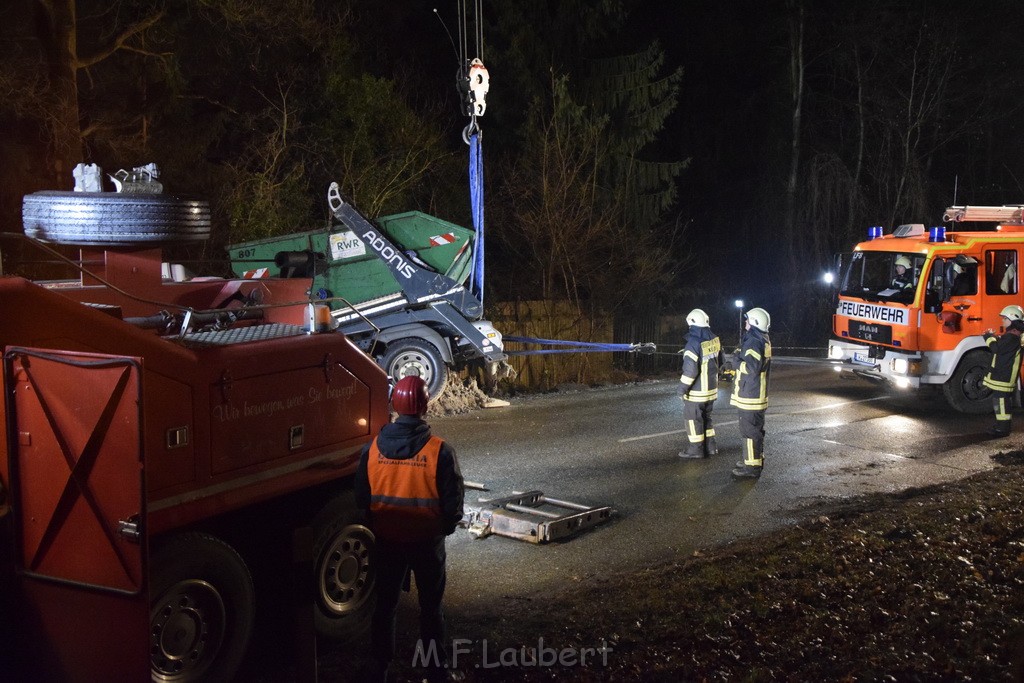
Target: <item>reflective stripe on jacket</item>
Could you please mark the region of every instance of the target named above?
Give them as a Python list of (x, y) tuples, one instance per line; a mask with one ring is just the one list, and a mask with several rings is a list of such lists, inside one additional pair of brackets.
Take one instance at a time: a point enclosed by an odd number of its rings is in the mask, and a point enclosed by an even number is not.
[(767, 406), (767, 392), (771, 361), (771, 345), (767, 334), (761, 332), (755, 328), (750, 328), (744, 337), (741, 351), (737, 360), (739, 365), (734, 383), (734, 390), (729, 403), (741, 410), (765, 410)]
[(680, 380), (685, 390), (684, 399), (695, 402), (706, 402), (716, 400), (718, 391), (718, 374), (721, 351), (721, 344), (718, 336), (705, 327), (691, 328), (683, 353), (683, 365)]
[(990, 337), (985, 340), (993, 354), (989, 373), (984, 377), (983, 385), (996, 392), (1013, 392), (1020, 373), (1021, 357), (1021, 333), (1016, 320), (1007, 331), (997, 337)]
[(381, 453), (375, 438), (370, 447), (367, 462), (367, 476), (371, 493), (370, 508), (374, 533), (384, 539), (394, 541), (415, 541), (428, 540), (442, 535), (441, 510), (436, 476), (439, 452), (444, 441), (438, 437), (432, 436), (418, 453), (410, 458), (389, 458)]

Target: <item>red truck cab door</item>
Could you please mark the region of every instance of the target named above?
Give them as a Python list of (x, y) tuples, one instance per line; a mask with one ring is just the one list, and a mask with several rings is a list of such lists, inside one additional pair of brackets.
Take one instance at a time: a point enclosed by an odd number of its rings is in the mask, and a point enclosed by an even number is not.
[(14, 664), (17, 676), (7, 680), (57, 680), (74, 682), (150, 680), (148, 595), (146, 590), (145, 495), (142, 444), (142, 361), (134, 358), (8, 347), (4, 355), (9, 486), (13, 520), (17, 653)]

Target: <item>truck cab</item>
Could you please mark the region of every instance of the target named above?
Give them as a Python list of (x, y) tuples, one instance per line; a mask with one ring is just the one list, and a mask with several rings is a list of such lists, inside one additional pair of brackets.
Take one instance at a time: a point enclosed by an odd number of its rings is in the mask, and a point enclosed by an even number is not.
[(985, 223), (982, 229), (956, 231), (942, 227), (925, 228), (923, 224), (903, 225), (886, 235), (881, 228), (870, 228), (868, 240), (859, 244), (843, 258), (828, 354), (837, 371), (882, 382), (903, 390), (918, 390), (928, 386), (941, 387), (950, 406), (963, 413), (988, 413), (991, 393), (982, 383), (992, 359), (982, 335), (987, 331), (1000, 332), (1000, 311), (1008, 304), (1021, 304), (1018, 274), (1024, 240), (1024, 223), (1021, 206), (988, 207), (956, 206), (947, 209), (943, 219), (954, 224), (964, 222)]

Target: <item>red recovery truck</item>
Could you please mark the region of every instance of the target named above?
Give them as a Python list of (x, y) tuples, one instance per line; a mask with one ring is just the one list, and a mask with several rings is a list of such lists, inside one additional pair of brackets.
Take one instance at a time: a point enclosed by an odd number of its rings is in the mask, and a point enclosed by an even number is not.
[[(78, 278), (41, 283), (13, 275), (0, 276), (0, 345), (3, 351), (2, 394), (5, 434), (0, 443), (1, 617), (4, 640), (0, 680), (53, 681), (229, 681), (237, 672), (252, 634), (257, 592), (249, 568), (267, 556), (291, 558), (294, 528), (309, 529), (310, 592), (317, 630), (340, 637), (360, 628), (372, 600), (372, 533), (356, 522), (350, 483), (361, 448), (388, 420), (388, 378), (378, 365), (340, 333), (325, 332), (303, 280), (195, 279), (181, 283), (165, 277), (159, 243), (203, 239), (209, 231), (206, 203), (172, 197), (62, 192), (27, 195), (23, 208), (27, 236), (81, 244)], [(283, 592), (287, 580), (279, 576), (270, 591)]]
[(857, 245), (852, 253), (844, 255), (828, 355), (838, 371), (885, 382), (904, 391), (940, 386), (950, 406), (964, 413), (984, 413), (991, 410), (990, 391), (982, 382), (991, 365), (991, 354), (983, 338), (985, 330), (1000, 331), (1000, 312), (1009, 304), (1024, 304), (1024, 294), (1019, 287), (1019, 266), (1024, 253), (1024, 206), (953, 206), (945, 210), (944, 221), (955, 224), (964, 222), (984, 224), (983, 229), (963, 230), (941, 227), (926, 229), (923, 224), (903, 225), (884, 235), (881, 228), (872, 228), (868, 240)]

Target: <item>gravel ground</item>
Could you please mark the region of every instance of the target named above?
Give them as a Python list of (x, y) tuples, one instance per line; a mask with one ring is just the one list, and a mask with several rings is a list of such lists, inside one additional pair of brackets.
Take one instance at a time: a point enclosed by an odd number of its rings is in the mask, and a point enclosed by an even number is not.
[[(994, 454), (998, 468), (957, 482), (886, 495), (873, 495), (807, 509), (801, 523), (780, 532), (697, 553), (686, 560), (566, 586), (559, 591), (525, 599), (516, 614), (449, 614), (450, 635), (459, 648), (458, 667), (467, 681), (1024, 681), (1024, 450)], [(351, 681), (353, 668), (361, 665), (359, 654), (340, 654), (324, 643), (320, 650), (320, 681)], [(401, 614), (400, 652), (406, 660), (395, 667), (394, 681), (420, 680), (410, 666), (415, 613)]]

